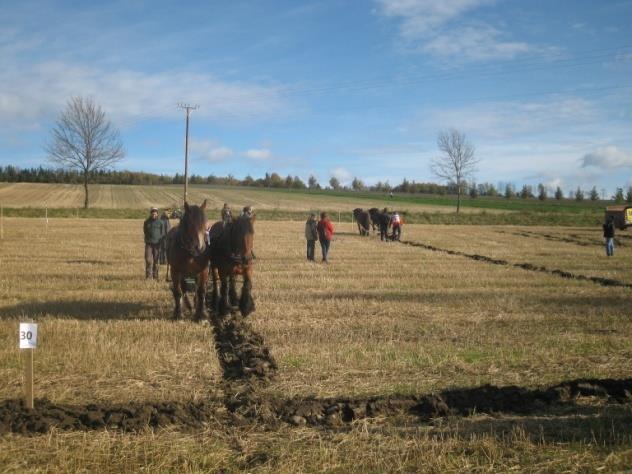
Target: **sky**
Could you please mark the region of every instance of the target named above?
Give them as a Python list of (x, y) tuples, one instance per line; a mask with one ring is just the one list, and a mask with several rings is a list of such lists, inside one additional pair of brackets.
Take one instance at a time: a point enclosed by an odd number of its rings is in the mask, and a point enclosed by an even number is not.
[(437, 135), (452, 127), (466, 134), (478, 160), (475, 182), (561, 186), (566, 192), (579, 186), (611, 195), (616, 187), (632, 186), (632, 0), (459, 0), (195, 1), (128, 0), (112, 2), (0, 0), (0, 165), (51, 166), (44, 149), (56, 120), (72, 96), (90, 97), (101, 106), (121, 135), (127, 155), (115, 168), (168, 174), (183, 173), (185, 114), (178, 103), (198, 105), (190, 115), (189, 174), (261, 178), (267, 171), (306, 179), (312, 174), (325, 186), (333, 175), (347, 185), (356, 176), (368, 184), (407, 180), (441, 182), (431, 171), (430, 161), (438, 156)]

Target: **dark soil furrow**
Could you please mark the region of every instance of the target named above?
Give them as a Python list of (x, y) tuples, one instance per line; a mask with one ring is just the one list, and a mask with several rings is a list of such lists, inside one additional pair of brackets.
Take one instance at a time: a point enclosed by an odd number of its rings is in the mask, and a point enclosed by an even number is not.
[(389, 396), (353, 399), (344, 397), (320, 399), (311, 397), (290, 399), (258, 396), (252, 388), (242, 384), (247, 393), (242, 398), (233, 391), (237, 398), (248, 399), (248, 404), (237, 404), (231, 415), (227, 414), (222, 404), (216, 401), (196, 402), (171, 402), (123, 405), (103, 405), (71, 406), (55, 405), (45, 400), (36, 400), (36, 409), (26, 409), (22, 401), (8, 400), (0, 403), (0, 435), (11, 432), (23, 434), (44, 433), (54, 427), (63, 430), (92, 430), (110, 428), (133, 431), (172, 425), (182, 428), (197, 429), (213, 421), (231, 426), (240, 421), (247, 423), (251, 420), (266, 422), (271, 428), (280, 421), (296, 425), (315, 425), (327, 427), (339, 427), (356, 420), (380, 416), (384, 420), (412, 417), (420, 423), (425, 423), (434, 418), (446, 416), (467, 416), (475, 413), (498, 414), (545, 414), (555, 409), (564, 408), (571, 411), (585, 405), (586, 401), (580, 402), (578, 398), (585, 397), (594, 403), (632, 404), (632, 379), (580, 379), (560, 383), (551, 387), (530, 389), (516, 386), (499, 387), (488, 385), (472, 388), (446, 390), (437, 394), (414, 396)]
[(509, 266), (526, 270), (545, 273), (565, 278), (592, 282), (604, 286), (613, 287), (632, 288), (632, 284), (613, 279), (596, 276), (588, 276), (569, 272), (557, 269), (550, 269), (543, 266), (539, 266), (529, 263), (514, 263), (501, 259), (495, 259), (487, 256), (475, 254), (469, 254), (464, 252), (441, 248), (419, 242), (409, 241), (401, 241), (402, 244), (422, 248), (436, 252), (440, 252), (452, 255), (465, 257), (471, 259), (497, 265)]
[(221, 316), (214, 313), (211, 319), (214, 331), (216, 349), (223, 373), (223, 380), (224, 402), (227, 409), (237, 417), (253, 417), (268, 420), (272, 418), (266, 404), (261, 402), (257, 392), (269, 382), (277, 370), (277, 364), (265, 343), (263, 337), (252, 329), (251, 325), (239, 314)]
[[(595, 239), (582, 240), (582, 236), (575, 234), (570, 234), (566, 237), (523, 230), (514, 232), (500, 231), (499, 232), (504, 234), (530, 238), (537, 238), (556, 242), (569, 243), (585, 247), (596, 247), (605, 245), (603, 241)], [(618, 236), (615, 240), (615, 245), (621, 247), (625, 246)]]

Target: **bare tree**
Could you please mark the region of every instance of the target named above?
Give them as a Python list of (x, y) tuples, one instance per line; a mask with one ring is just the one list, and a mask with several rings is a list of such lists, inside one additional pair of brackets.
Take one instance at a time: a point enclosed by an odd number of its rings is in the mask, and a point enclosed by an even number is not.
[(88, 208), (89, 204), (88, 184), (90, 179), (95, 172), (106, 169), (122, 159), (125, 153), (118, 132), (107, 118), (104, 111), (90, 98), (74, 97), (69, 100), (65, 110), (61, 113), (52, 131), (52, 139), (45, 147), (50, 161), (65, 167), (78, 170), (82, 174), (85, 194), (84, 208)]
[(436, 177), (456, 183), (457, 193), (457, 206), (456, 213), (460, 211), (461, 196), (465, 187), (467, 178), (471, 177), (476, 170), (476, 165), (478, 161), (474, 156), (475, 149), (471, 143), (466, 138), (465, 134), (455, 129), (440, 132), (437, 141), (438, 148), (444, 154), (432, 160), (431, 165), (431, 170)]

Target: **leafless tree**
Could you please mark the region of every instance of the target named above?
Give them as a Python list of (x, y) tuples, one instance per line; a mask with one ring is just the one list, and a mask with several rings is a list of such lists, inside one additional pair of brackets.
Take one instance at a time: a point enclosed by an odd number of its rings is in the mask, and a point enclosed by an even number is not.
[(125, 154), (118, 132), (107, 118), (104, 111), (90, 98), (74, 97), (69, 100), (65, 110), (61, 113), (52, 131), (52, 137), (50, 141), (45, 147), (50, 161), (67, 168), (76, 169), (82, 174), (85, 194), (84, 209), (89, 207), (88, 182), (95, 172), (106, 169), (121, 160)]
[(465, 134), (455, 129), (451, 129), (440, 132), (437, 141), (438, 148), (443, 154), (431, 161), (431, 170), (436, 177), (455, 183), (457, 188), (457, 206), (456, 213), (460, 212), (461, 197), (468, 178), (472, 176), (475, 171), (478, 160), (474, 157), (475, 150), (473, 146), (467, 139)]

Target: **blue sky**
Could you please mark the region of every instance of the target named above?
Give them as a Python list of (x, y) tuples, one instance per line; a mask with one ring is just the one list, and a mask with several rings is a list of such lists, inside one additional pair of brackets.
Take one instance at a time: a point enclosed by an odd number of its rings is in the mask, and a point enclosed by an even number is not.
[(632, 1), (390, 0), (149, 2), (129, 0), (117, 2), (0, 2), (0, 165), (48, 166), (43, 148), (55, 119), (72, 95), (92, 96), (104, 109), (123, 137), (127, 156), (116, 168), (164, 173), (183, 172), (184, 113), (175, 106), (182, 101), (200, 106), (191, 115), (189, 173), (261, 177), (267, 170), (306, 178), (312, 173), (325, 185), (332, 175), (347, 183), (356, 176), (371, 184), (379, 180), (397, 184), (403, 180), (438, 181), (430, 172), (430, 160), (438, 155), (436, 140), (439, 132), (452, 126), (466, 133), (480, 161), (476, 175), (477, 182), (560, 185), (565, 189), (596, 186), (611, 194), (615, 187), (632, 184)]

